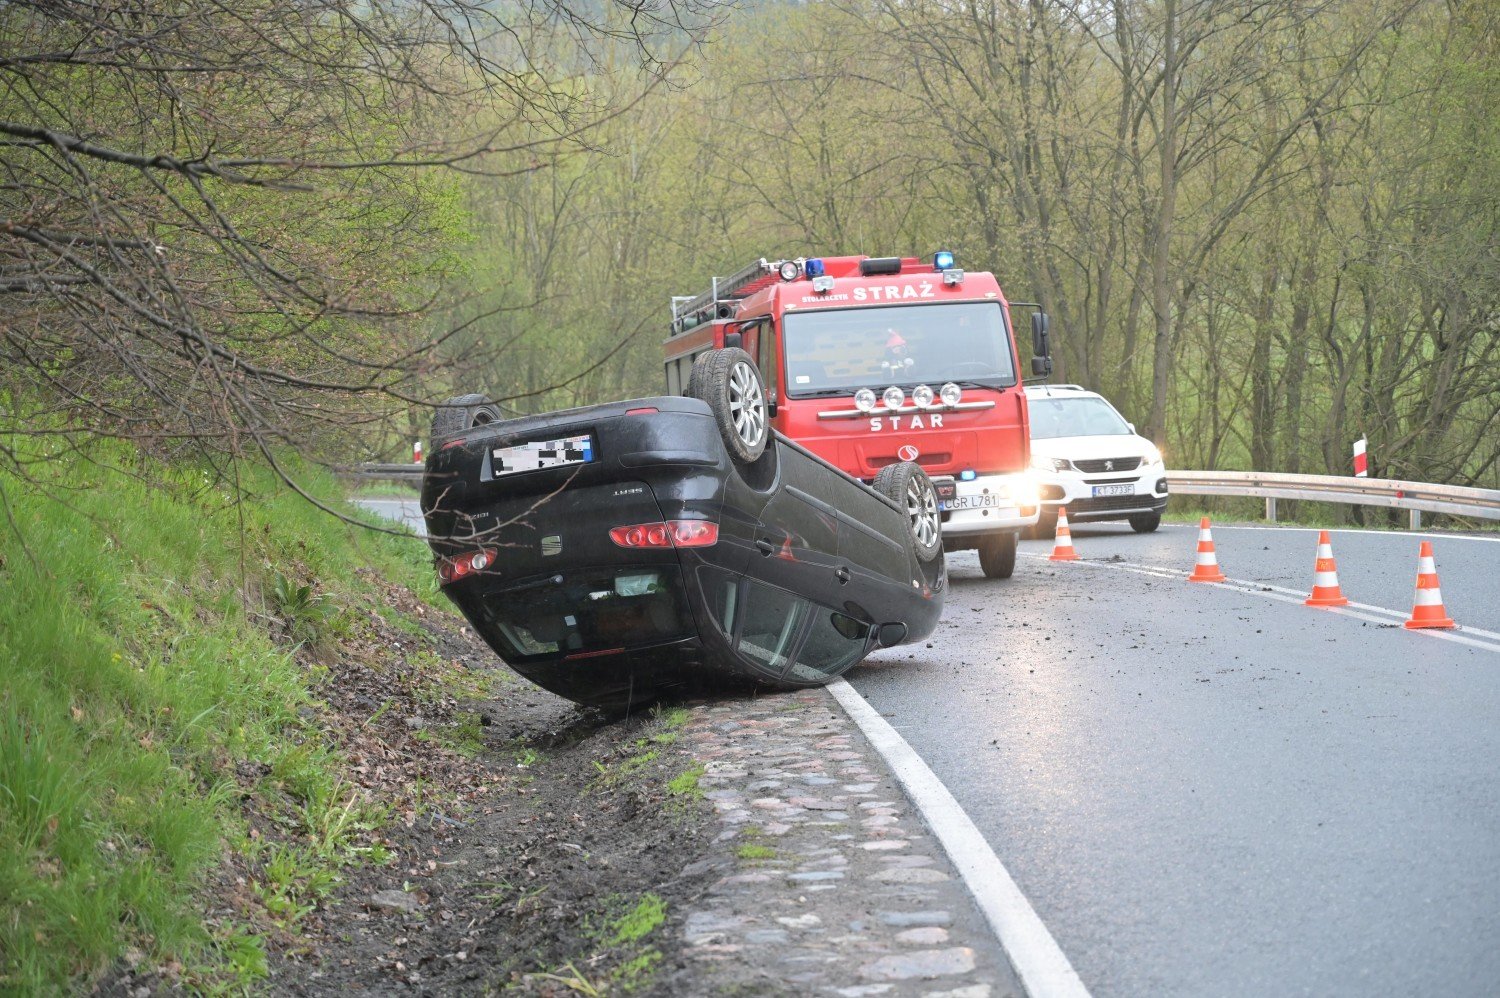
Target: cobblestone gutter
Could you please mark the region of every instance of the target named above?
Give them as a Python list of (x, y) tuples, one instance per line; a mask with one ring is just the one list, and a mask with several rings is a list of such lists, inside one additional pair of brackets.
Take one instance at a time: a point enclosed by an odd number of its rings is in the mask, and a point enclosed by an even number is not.
[(717, 814), (715, 856), (687, 868), (685, 876), (719, 875), (680, 921), (686, 962), (672, 983), (676, 991), (691, 981), (699, 994), (874, 996), (922, 996), (926, 998), (999, 998), (1022, 993), (1000, 948), (948, 860), (859, 730), (825, 690), (818, 689), (698, 707), (687, 727), (686, 747), (705, 769), (699, 784)]

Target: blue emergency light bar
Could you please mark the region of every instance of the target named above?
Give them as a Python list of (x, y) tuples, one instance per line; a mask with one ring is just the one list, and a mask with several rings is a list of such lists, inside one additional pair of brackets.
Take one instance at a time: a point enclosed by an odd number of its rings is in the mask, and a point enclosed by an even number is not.
[(810, 279), (823, 276), (825, 272), (824, 262), (818, 258), (812, 258), (804, 260), (803, 271), (805, 276)]
[(933, 264), (934, 270), (943, 271), (954, 267), (955, 263), (955, 255), (950, 251), (942, 250), (935, 253), (933, 259)]

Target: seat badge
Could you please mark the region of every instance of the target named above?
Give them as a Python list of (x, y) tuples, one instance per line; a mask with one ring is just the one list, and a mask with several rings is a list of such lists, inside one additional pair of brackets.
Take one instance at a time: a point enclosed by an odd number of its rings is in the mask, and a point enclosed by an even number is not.
[(540, 544), (541, 556), (548, 557), (560, 555), (562, 550), (562, 544), (560, 535), (549, 535), (541, 538)]

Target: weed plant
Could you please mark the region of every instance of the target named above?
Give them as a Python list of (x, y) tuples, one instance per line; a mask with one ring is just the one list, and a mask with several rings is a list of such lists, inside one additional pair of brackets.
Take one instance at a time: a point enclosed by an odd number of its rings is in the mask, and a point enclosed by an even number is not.
[[(336, 625), (340, 601), (357, 598), (368, 586), (356, 569), (367, 565), (437, 599), (425, 557), (417, 542), (353, 528), (317, 509), (259, 468), (240, 469), (249, 498), (240, 504), (204, 470), (142, 466), (130, 449), (100, 443), (92, 456), (123, 471), (69, 457), (30, 466), (39, 483), (1, 476), (0, 562), (0, 991), (34, 993), (76, 989), (129, 952), (155, 966), (181, 965), (204, 988), (265, 972), (259, 936), (239, 925), (205, 926), (194, 900), (227, 847), (245, 852), (262, 873), (255, 886), (271, 911), (292, 920), (329, 889), (334, 867), (351, 858), (355, 831), (379, 821), (342, 785), (313, 721), (312, 676), (294, 659), (294, 642), (316, 640)], [(304, 844), (256, 852), (240, 809), (248, 793)], [(326, 497), (338, 494), (332, 480), (304, 478)], [(246, 788), (235, 776), (268, 772)]]

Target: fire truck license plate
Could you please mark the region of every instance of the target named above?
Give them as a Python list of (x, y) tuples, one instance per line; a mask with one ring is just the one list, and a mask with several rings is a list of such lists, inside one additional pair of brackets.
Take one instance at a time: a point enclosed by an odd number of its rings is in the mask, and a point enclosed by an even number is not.
[(1134, 483), (1128, 483), (1126, 484), (1097, 486), (1093, 487), (1092, 495), (1096, 497), (1107, 496), (1126, 496), (1135, 494)]
[(497, 448), (492, 451), (493, 474), (497, 476), (554, 467), (587, 463), (594, 459), (594, 450), (590, 433), (551, 441), (533, 441), (506, 448)]
[(986, 507), (997, 507), (1001, 505), (1000, 497), (993, 494), (983, 494), (979, 495), (959, 496), (939, 503), (943, 510), (957, 510), (974, 509)]

